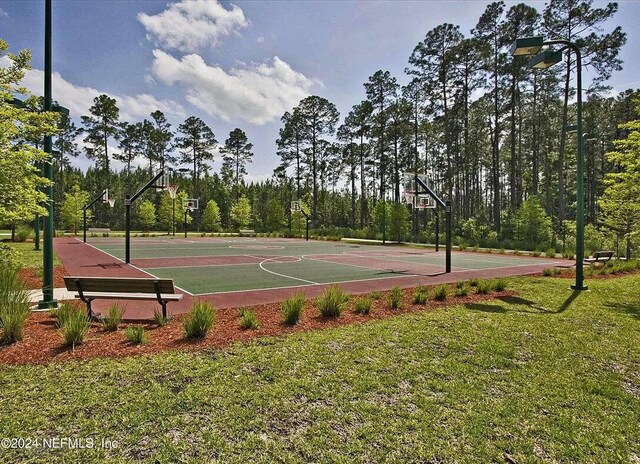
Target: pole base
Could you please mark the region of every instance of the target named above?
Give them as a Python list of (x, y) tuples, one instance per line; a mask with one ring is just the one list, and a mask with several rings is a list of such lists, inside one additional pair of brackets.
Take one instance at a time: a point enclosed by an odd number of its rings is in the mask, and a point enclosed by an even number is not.
[(37, 308), (40, 309), (54, 309), (58, 307), (58, 303), (56, 299), (53, 299), (49, 300), (42, 300), (38, 302), (38, 304)]
[(571, 285), (570, 288), (573, 290), (583, 291), (584, 290), (588, 290), (588, 286), (584, 285), (580, 286), (575, 285)]

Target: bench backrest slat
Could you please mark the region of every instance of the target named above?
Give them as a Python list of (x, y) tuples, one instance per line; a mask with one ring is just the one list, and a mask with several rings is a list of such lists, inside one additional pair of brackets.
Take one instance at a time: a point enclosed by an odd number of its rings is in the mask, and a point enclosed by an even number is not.
[(78, 291), (76, 280), (80, 281), (83, 292), (110, 292), (133, 293), (156, 293), (155, 281), (159, 282), (160, 292), (166, 294), (173, 294), (175, 291), (172, 279), (134, 278), (85, 277), (64, 276), (64, 280), (68, 291)]

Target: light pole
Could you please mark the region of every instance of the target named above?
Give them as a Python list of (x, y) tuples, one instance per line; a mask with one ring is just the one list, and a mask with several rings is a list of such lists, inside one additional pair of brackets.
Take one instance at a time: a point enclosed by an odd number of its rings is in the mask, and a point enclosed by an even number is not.
[[(527, 66), (537, 69), (545, 69), (561, 61), (563, 51), (569, 49), (576, 53), (577, 105), (577, 119), (576, 130), (579, 135), (577, 142), (577, 175), (576, 186), (577, 190), (576, 221), (576, 283), (570, 287), (575, 290), (585, 290), (589, 289), (584, 284), (584, 271), (583, 267), (584, 261), (584, 146), (582, 109), (582, 61), (580, 48), (568, 40), (560, 39), (545, 41), (542, 36), (518, 38), (511, 47), (511, 56), (533, 56)], [(560, 50), (549, 50), (539, 53), (544, 45), (561, 45)]]

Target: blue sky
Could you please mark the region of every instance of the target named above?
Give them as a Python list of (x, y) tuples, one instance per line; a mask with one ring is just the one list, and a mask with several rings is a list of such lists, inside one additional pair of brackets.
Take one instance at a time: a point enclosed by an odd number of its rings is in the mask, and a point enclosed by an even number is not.
[[(307, 95), (318, 94), (335, 103), (342, 116), (365, 97), (362, 84), (378, 69), (389, 70), (402, 84), (407, 81), (403, 71), (412, 50), (430, 29), (444, 22), (459, 24), (467, 35), (485, 8), (486, 1), (298, 1), (252, 1), (189, 3), (158, 1), (53, 0), (54, 98), (70, 108), (75, 118), (88, 113), (92, 98), (103, 92), (117, 98), (122, 118), (129, 121), (140, 120), (156, 109), (163, 110), (175, 128), (188, 116), (196, 115), (210, 125), (221, 144), (235, 127), (243, 128), (254, 145), (254, 163), (249, 166), (249, 180), (268, 177), (278, 163), (275, 148), (280, 116)], [(38, 94), (42, 91), (44, 0), (0, 0), (0, 38), (9, 42), (12, 52), (26, 47), (33, 51), (33, 69), (24, 82)], [(626, 67), (609, 82), (616, 91), (640, 87), (637, 65), (640, 37), (636, 22), (640, 15), (640, 1), (622, 1), (617, 15), (605, 28), (622, 26), (629, 38), (622, 54)], [(545, 2), (529, 1), (530, 5), (542, 10)], [(89, 160), (79, 159), (76, 164), (86, 168)], [(213, 162), (215, 171), (220, 167), (220, 158)]]

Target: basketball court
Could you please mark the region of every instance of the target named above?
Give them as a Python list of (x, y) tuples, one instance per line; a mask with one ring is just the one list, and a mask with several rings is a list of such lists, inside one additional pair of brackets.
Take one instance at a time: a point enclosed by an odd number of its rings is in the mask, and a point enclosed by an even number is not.
[(56, 250), (70, 275), (129, 276), (150, 276), (173, 279), (176, 286), (188, 296), (202, 298), (215, 302), (218, 307), (224, 307), (280, 301), (296, 291), (303, 291), (310, 297), (320, 293), (328, 284), (341, 284), (351, 293), (364, 293), (374, 290), (386, 290), (396, 286), (407, 287), (421, 284), (428, 285), (461, 280), (536, 273), (548, 267), (567, 266), (567, 261), (509, 255), (466, 252), (454, 252), (452, 273), (444, 273), (444, 252), (422, 247), (368, 245), (344, 242), (305, 241), (301, 239), (230, 237), (196, 238), (173, 238), (167, 237), (131, 238), (131, 265), (124, 264), (124, 240), (120, 238), (91, 238), (86, 244), (75, 238), (56, 238)]

